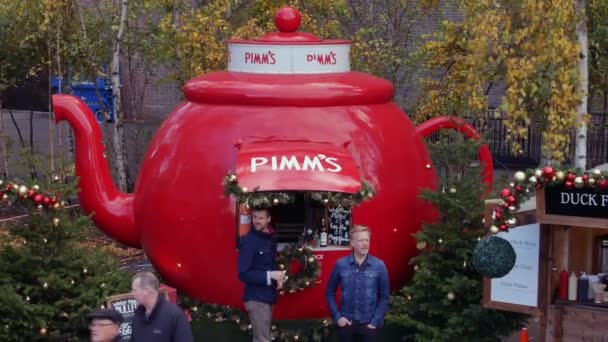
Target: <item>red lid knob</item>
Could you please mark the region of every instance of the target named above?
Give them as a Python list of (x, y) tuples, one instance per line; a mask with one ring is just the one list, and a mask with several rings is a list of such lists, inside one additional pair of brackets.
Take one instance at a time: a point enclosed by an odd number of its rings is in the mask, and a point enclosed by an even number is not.
[(301, 23), (301, 15), (299, 11), (295, 8), (290, 6), (285, 6), (278, 10), (275, 15), (275, 25), (280, 32), (294, 32), (298, 30)]

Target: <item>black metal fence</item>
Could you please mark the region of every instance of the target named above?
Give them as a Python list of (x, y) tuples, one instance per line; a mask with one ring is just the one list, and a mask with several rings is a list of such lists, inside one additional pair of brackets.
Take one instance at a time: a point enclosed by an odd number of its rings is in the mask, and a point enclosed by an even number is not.
[[(542, 132), (539, 122), (532, 122), (528, 128), (527, 139), (522, 139), (518, 141), (521, 148), (518, 154), (513, 148), (512, 143), (507, 140), (507, 128), (504, 124), (505, 119), (505, 113), (497, 109), (489, 109), (479, 118), (469, 121), (488, 142), (496, 167), (508, 169), (526, 167), (534, 167), (539, 165), (541, 161)], [(587, 166), (591, 167), (608, 162), (608, 112), (592, 112), (587, 127)], [(574, 143), (570, 145), (568, 156), (572, 156), (574, 151)], [(437, 134), (429, 138), (433, 140), (439, 139)], [(571, 138), (572, 143), (575, 137), (573, 132)], [(572, 164), (569, 160), (565, 163)]]

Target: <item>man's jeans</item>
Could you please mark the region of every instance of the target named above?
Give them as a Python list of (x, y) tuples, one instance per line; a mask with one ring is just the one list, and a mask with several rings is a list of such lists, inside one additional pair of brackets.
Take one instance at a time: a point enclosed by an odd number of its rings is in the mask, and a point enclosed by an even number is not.
[(344, 327), (336, 327), (338, 333), (339, 341), (342, 342), (376, 342), (376, 329), (371, 329), (367, 327), (367, 324), (358, 323), (354, 323), (351, 325), (347, 325)]
[(253, 334), (253, 342), (271, 342), (271, 334), (272, 312), (272, 305), (265, 303), (254, 301), (248, 301), (244, 303), (252, 326)]

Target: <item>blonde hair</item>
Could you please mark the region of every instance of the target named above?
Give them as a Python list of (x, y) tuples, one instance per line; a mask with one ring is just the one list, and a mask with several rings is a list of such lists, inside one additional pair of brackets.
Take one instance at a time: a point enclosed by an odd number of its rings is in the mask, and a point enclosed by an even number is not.
[(369, 227), (362, 225), (354, 225), (351, 229), (349, 233), (350, 238), (351, 237), (356, 233), (363, 232), (367, 232), (371, 237), (371, 231)]

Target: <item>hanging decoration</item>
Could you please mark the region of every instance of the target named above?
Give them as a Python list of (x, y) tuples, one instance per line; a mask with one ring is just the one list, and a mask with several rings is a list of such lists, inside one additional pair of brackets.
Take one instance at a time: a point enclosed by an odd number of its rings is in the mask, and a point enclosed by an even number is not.
[(557, 170), (551, 166), (547, 166), (541, 169), (518, 171), (514, 174), (514, 181), (506, 188), (500, 190), (499, 194), (502, 201), (492, 212), (492, 218), (491, 233), (495, 234), (501, 231), (505, 231), (517, 225), (517, 221), (513, 214), (520, 208), (520, 204), (531, 197), (536, 189), (541, 189), (547, 187), (564, 187), (568, 189), (576, 188), (581, 189), (585, 188), (600, 191), (608, 191), (608, 172), (595, 169), (589, 172), (584, 172), (573, 169)]
[(473, 252), (472, 261), (474, 268), (483, 276), (489, 278), (501, 278), (510, 272), (515, 265), (516, 255), (514, 249), (508, 241), (498, 236), (490, 236), (480, 240), (477, 244)]
[[(295, 192), (281, 192), (259, 191), (257, 189), (249, 189), (246, 187), (241, 187), (238, 183), (236, 174), (232, 173), (228, 173), (223, 180), (224, 192), (226, 196), (233, 196), (249, 208), (269, 208), (273, 206), (289, 204), (295, 201)], [(372, 186), (363, 180), (361, 186), (361, 190), (354, 194), (333, 192), (308, 192), (306, 193), (311, 199), (327, 205), (348, 207), (357, 206), (363, 201), (371, 199), (375, 196), (375, 192)]]
[(302, 245), (290, 244), (284, 247), (278, 255), (276, 260), (279, 270), (286, 271), (287, 278), (279, 294), (294, 293), (299, 290), (303, 290), (308, 287), (312, 287), (321, 274), (321, 269), (319, 263), (315, 257), (312, 250), (308, 247)]

